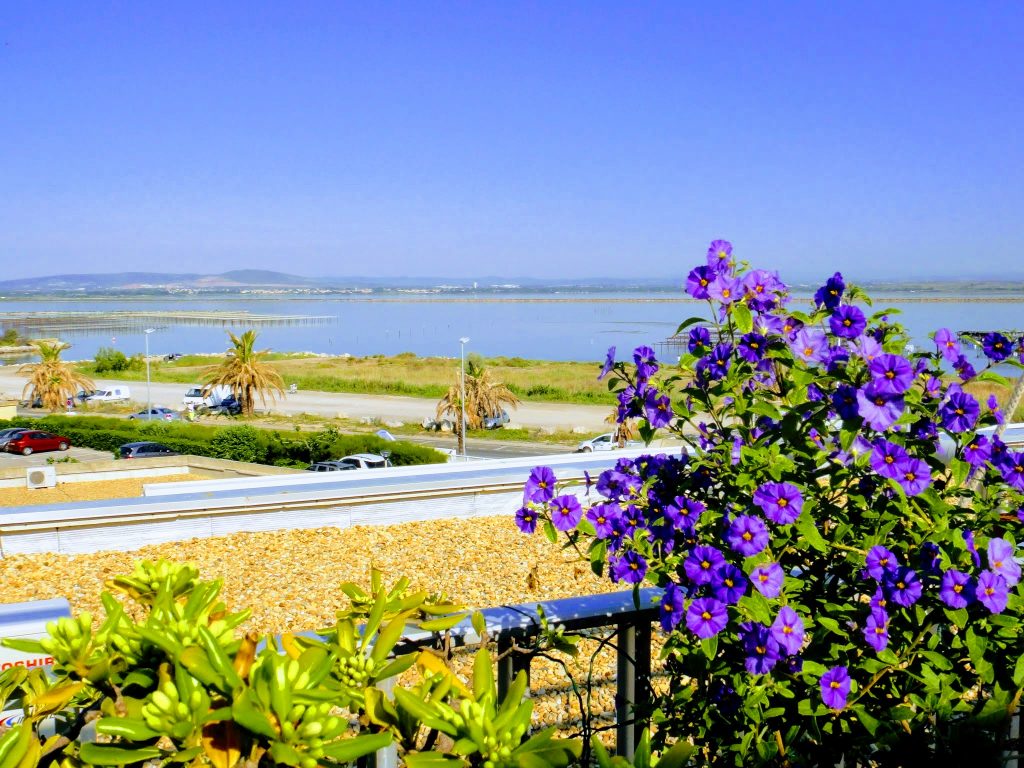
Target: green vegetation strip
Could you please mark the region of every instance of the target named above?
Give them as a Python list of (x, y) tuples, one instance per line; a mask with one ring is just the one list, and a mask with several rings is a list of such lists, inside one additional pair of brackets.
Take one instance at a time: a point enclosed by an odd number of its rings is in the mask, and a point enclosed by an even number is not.
[(379, 453), (382, 449), (391, 451), (390, 461), (396, 465), (443, 463), (446, 459), (443, 454), (431, 448), (404, 441), (385, 441), (373, 435), (344, 435), (330, 428), (297, 436), (270, 429), (258, 429), (249, 425), (225, 427), (161, 422), (145, 423), (113, 418), (50, 416), (38, 419), (21, 417), (0, 422), (0, 428), (23, 426), (54, 432), (70, 439), (73, 445), (116, 453), (118, 448), (125, 443), (140, 441), (159, 442), (180, 453), (279, 466), (301, 467), (313, 462), (362, 452)]

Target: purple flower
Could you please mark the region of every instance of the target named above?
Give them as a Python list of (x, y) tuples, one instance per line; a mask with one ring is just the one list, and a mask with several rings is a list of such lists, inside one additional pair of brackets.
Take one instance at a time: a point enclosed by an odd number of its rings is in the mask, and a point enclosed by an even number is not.
[(888, 607), (889, 601), (883, 588), (878, 587), (869, 602), (870, 606), (872, 610), (884, 610)]
[(664, 631), (671, 632), (682, 620), (684, 616), (684, 591), (673, 582), (669, 582), (665, 588), (660, 601), (660, 622)]
[(779, 611), (771, 627), (771, 634), (781, 648), (789, 655), (793, 655), (799, 652), (805, 636), (805, 630), (803, 622), (795, 610), (788, 606), (783, 606)]
[(600, 381), (608, 375), (614, 366), (615, 362), (616, 346), (610, 346), (607, 352), (605, 361), (597, 380)]
[(653, 349), (648, 346), (640, 346), (635, 349), (633, 353), (633, 357), (637, 370), (637, 376), (641, 379), (647, 379), (658, 371), (658, 366)]
[[(998, 467), (1004, 481), (1009, 485), (1019, 491), (1024, 491), (1024, 452), (1006, 452), (999, 462)], [(993, 462), (995, 462), (995, 456), (993, 456)]]
[(868, 552), (866, 558), (866, 569), (869, 576), (878, 581), (882, 581), (887, 573), (894, 571), (899, 565), (897, 557), (890, 550), (883, 546), (879, 545), (875, 545)]
[(820, 686), (823, 702), (828, 708), (839, 711), (845, 708), (851, 688), (851, 681), (846, 666), (837, 666), (831, 668), (823, 674), (820, 680)]
[(970, 604), (975, 598), (975, 590), (971, 576), (958, 570), (950, 569), (943, 574), (939, 594), (942, 601), (951, 608), (956, 609), (963, 608)]
[(963, 453), (963, 457), (971, 466), (976, 468), (985, 464), (991, 457), (991, 450), (989, 440), (983, 435), (978, 435), (964, 447)]
[(832, 406), (839, 417), (845, 421), (852, 420), (858, 416), (857, 391), (853, 386), (846, 384), (840, 384), (832, 394), (831, 399)]
[(716, 276), (715, 271), (709, 266), (700, 266), (690, 271), (686, 282), (685, 291), (695, 299), (704, 300), (709, 298), (709, 289)]
[(691, 354), (698, 354), (711, 347), (711, 339), (709, 329), (704, 326), (696, 326), (689, 331), (688, 349)]
[(987, 357), (995, 362), (1001, 362), (1007, 358), (1012, 354), (1013, 348), (1011, 343), (1007, 337), (1000, 333), (996, 332), (991, 332), (984, 335), (982, 339), (982, 346), (984, 353)]
[(645, 399), (644, 409), (647, 420), (652, 428), (661, 428), (669, 426), (674, 416), (670, 399), (667, 395), (659, 396), (655, 390), (651, 390)]
[(1001, 425), (1005, 423), (1005, 417), (1003, 413), (1000, 409), (998, 399), (993, 393), (987, 400), (987, 405), (993, 417), (998, 425)]
[(643, 581), (647, 568), (647, 561), (640, 555), (633, 551), (627, 551), (623, 556), (616, 558), (609, 558), (612, 582), (622, 581), (632, 584), (637, 584)]
[(832, 332), (835, 336), (848, 339), (854, 339), (861, 335), (866, 327), (866, 319), (862, 311), (853, 305), (842, 305), (835, 309), (829, 319), (829, 325)]
[(599, 476), (596, 486), (599, 493), (609, 499), (617, 499), (628, 496), (631, 492), (637, 489), (641, 484), (638, 478), (615, 469), (603, 471)]
[(574, 495), (563, 495), (553, 499), (550, 503), (552, 523), (557, 530), (562, 531), (573, 530), (581, 520), (583, 513), (579, 500)]
[(630, 503), (622, 512), (617, 520), (617, 529), (627, 537), (633, 537), (638, 529), (642, 529), (646, 527), (646, 521), (642, 512), (637, 506)]
[(896, 479), (908, 496), (914, 496), (921, 493), (931, 485), (931, 472), (926, 462), (920, 459), (910, 458), (900, 462), (897, 466), (899, 475)]
[(731, 304), (738, 300), (742, 297), (742, 287), (739, 280), (730, 276), (726, 273), (720, 273), (709, 287), (708, 291), (710, 298), (719, 301), (723, 304)]
[(976, 376), (976, 371), (972, 364), (961, 354), (953, 363), (953, 367), (958, 374), (961, 380), (966, 382)]
[(885, 353), (880, 343), (872, 337), (865, 336), (857, 340), (855, 348), (858, 355), (867, 362), (870, 362), (880, 355)]
[(695, 546), (684, 561), (684, 570), (690, 581), (697, 585), (709, 584), (713, 581), (715, 573), (726, 562), (722, 552), (713, 546), (705, 545)]
[(764, 550), (769, 542), (769, 534), (763, 521), (756, 517), (748, 515), (736, 517), (727, 531), (726, 539), (732, 549), (745, 557), (750, 557)]
[(605, 539), (612, 538), (615, 534), (615, 524), (618, 520), (621, 514), (621, 509), (618, 504), (598, 504), (591, 507), (586, 514), (586, 519), (594, 526), (596, 538)]
[(913, 382), (914, 372), (909, 362), (901, 356), (893, 354), (883, 354), (868, 363), (868, 370), (878, 393), (893, 395), (900, 395), (907, 391)]
[(779, 279), (777, 274), (764, 270), (753, 270), (744, 277), (742, 282), (746, 298), (752, 307), (760, 312), (765, 312), (776, 306), (775, 292), (786, 288)]
[(976, 590), (977, 599), (993, 614), (1001, 613), (1007, 607), (1009, 591), (1005, 578), (1001, 575), (990, 571), (983, 571), (979, 577)]
[(786, 482), (768, 482), (761, 485), (753, 495), (753, 502), (761, 508), (767, 518), (777, 524), (783, 525), (795, 522), (801, 514), (803, 501), (802, 495), (796, 486)]
[(758, 333), (751, 332), (742, 336), (738, 345), (737, 350), (741, 357), (751, 363), (755, 363), (764, 357), (767, 346), (767, 342), (765, 337)]
[(680, 527), (694, 528), (702, 515), (706, 510), (706, 506), (701, 502), (681, 496), (676, 496), (674, 500), (675, 504), (678, 508), (681, 516)]
[(894, 571), (885, 574), (883, 585), (888, 593), (890, 599), (894, 604), (904, 607), (908, 607), (914, 604), (920, 597), (922, 593), (922, 585), (915, 571), (903, 565)]
[(814, 301), (816, 305), (825, 307), (826, 309), (833, 310), (839, 305), (845, 288), (845, 283), (840, 272), (836, 272), (832, 277), (828, 279), (824, 285), (817, 290), (814, 296)]
[(889, 642), (888, 627), (889, 619), (888, 614), (883, 610), (874, 608), (866, 621), (863, 632), (866, 641), (876, 652), (880, 652), (886, 648)]
[(524, 506), (517, 510), (515, 517), (515, 524), (520, 530), (527, 534), (532, 534), (536, 530), (537, 522), (537, 516), (536, 512), (528, 507)]
[(539, 466), (532, 470), (525, 487), (525, 496), (527, 501), (542, 503), (551, 500), (554, 496), (555, 488), (557, 480), (552, 470), (545, 466)]
[(688, 629), (701, 639), (707, 639), (716, 635), (726, 627), (728, 620), (727, 606), (719, 601), (712, 598), (699, 598), (692, 601), (686, 613), (686, 625)]
[(707, 254), (707, 262), (710, 268), (717, 273), (728, 272), (735, 265), (732, 256), (733, 248), (732, 243), (726, 240), (716, 239), (710, 243)]
[(751, 583), (765, 597), (773, 599), (778, 597), (781, 592), (784, 581), (784, 573), (779, 563), (771, 562), (756, 566), (750, 576)]
[(711, 583), (714, 597), (727, 604), (736, 604), (747, 591), (747, 578), (741, 569), (731, 564), (725, 564), (716, 571)]
[(790, 343), (793, 353), (800, 359), (807, 363), (824, 361), (828, 355), (828, 340), (824, 333), (817, 331), (798, 330)]
[(759, 623), (745, 622), (740, 627), (740, 639), (746, 656), (745, 661), (745, 668), (749, 674), (764, 674), (770, 671), (778, 661), (780, 657), (779, 645), (769, 628)]
[(962, 536), (968, 551), (971, 555), (975, 567), (980, 567), (981, 563), (981, 559), (976, 547), (974, 533), (969, 529), (962, 530)]
[(964, 392), (953, 392), (939, 408), (939, 417), (944, 428), (953, 433), (965, 432), (974, 428), (980, 414), (980, 405), (974, 397)]
[(937, 349), (948, 362), (955, 362), (961, 354), (959, 341), (954, 333), (949, 328), (940, 328), (935, 332), (934, 339)]
[(899, 475), (899, 463), (910, 459), (903, 447), (885, 440), (880, 439), (875, 441), (870, 459), (870, 465), (873, 470), (884, 477), (895, 480)]
[(1021, 576), (1021, 568), (1014, 558), (1014, 546), (1003, 538), (993, 538), (988, 541), (987, 556), (990, 571), (1002, 575), (1008, 586), (1012, 587), (1019, 583)]
[(857, 398), (858, 412), (868, 426), (876, 431), (884, 432), (897, 421), (902, 414), (904, 407), (904, 398), (900, 395), (888, 394), (879, 390), (876, 386), (876, 382), (871, 382), (857, 391)]

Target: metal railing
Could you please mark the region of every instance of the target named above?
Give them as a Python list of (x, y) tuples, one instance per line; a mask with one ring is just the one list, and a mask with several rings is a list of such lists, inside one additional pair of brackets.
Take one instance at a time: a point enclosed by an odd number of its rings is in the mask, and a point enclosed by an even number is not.
[[(616, 653), (616, 680), (615, 709), (616, 753), (631, 758), (649, 717), (650, 697), (652, 624), (658, 617), (659, 588), (640, 589), (635, 602), (633, 591), (601, 594), (489, 608), (480, 611), (484, 619), (484, 635), (497, 646), (497, 681), (499, 698), (504, 697), (520, 670), (530, 675), (531, 647), (542, 633), (540, 608), (550, 628), (556, 626), (572, 634), (603, 628), (613, 628), (618, 641), (612, 646)], [(479, 644), (482, 639), (468, 617), (446, 633), (415, 632), (406, 636), (394, 649), (399, 654), (429, 648), (436, 648), (443, 643), (455, 648)], [(398, 764), (395, 748), (391, 747), (362, 762), (361, 766), (392, 768)]]

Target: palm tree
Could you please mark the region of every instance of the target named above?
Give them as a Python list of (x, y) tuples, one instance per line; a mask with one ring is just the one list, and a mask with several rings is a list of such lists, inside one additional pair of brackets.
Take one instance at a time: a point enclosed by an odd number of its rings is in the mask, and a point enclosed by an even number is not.
[(23, 391), (23, 399), (33, 400), (39, 398), (44, 408), (51, 410), (61, 410), (69, 399), (73, 399), (81, 389), (90, 390), (94, 388), (93, 381), (73, 368), (70, 364), (60, 359), (61, 353), (71, 345), (60, 342), (35, 341), (33, 344), (41, 358), (40, 362), (22, 365), (19, 369), (19, 374), (28, 375), (28, 380)]
[(639, 435), (636, 419), (628, 418), (620, 423), (618, 420), (618, 408), (613, 408), (610, 414), (605, 419), (605, 424), (615, 425), (613, 440), (619, 448), (625, 448), (627, 441), (635, 440)]
[(232, 346), (226, 353), (224, 361), (206, 370), (205, 387), (207, 393), (216, 386), (228, 386), (238, 401), (244, 415), (252, 415), (255, 407), (255, 399), (257, 395), (265, 406), (267, 395), (273, 400), (276, 394), (284, 395), (283, 382), (280, 373), (260, 358), (270, 350), (255, 351), (254, 347), (257, 334), (256, 330), (248, 330), (240, 336), (228, 331)]
[[(505, 406), (516, 408), (521, 401), (505, 384), (495, 381), (488, 370), (471, 358), (467, 363), (465, 375), (465, 415), (468, 428), (479, 429), (486, 418), (500, 415)], [(462, 389), (460, 373), (456, 372), (455, 381), (438, 403), (435, 418), (440, 421), (449, 416), (454, 424), (458, 440), (458, 452), (464, 451), (464, 436), (461, 423), (462, 405)]]

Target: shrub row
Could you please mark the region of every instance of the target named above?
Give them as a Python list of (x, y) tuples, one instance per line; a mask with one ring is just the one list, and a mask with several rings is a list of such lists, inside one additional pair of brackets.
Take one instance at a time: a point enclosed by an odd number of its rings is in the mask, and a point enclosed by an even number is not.
[(79, 417), (49, 416), (42, 418), (20, 417), (0, 423), (0, 427), (23, 426), (54, 432), (66, 437), (76, 446), (114, 452), (125, 443), (147, 440), (160, 442), (178, 453), (282, 466), (296, 466), (355, 453), (391, 451), (390, 461), (397, 466), (445, 462), (445, 456), (432, 448), (401, 441), (385, 441), (374, 435), (343, 435), (332, 429), (304, 435), (302, 439), (293, 439), (273, 430), (261, 430), (248, 425), (224, 427), (173, 423), (145, 423), (105, 417)]

